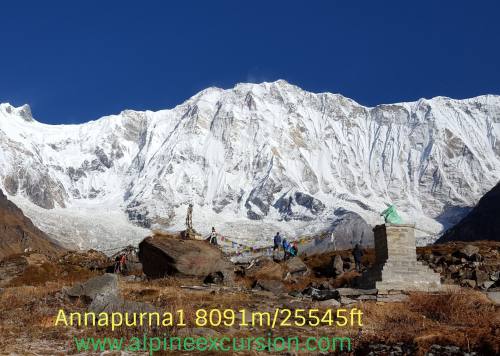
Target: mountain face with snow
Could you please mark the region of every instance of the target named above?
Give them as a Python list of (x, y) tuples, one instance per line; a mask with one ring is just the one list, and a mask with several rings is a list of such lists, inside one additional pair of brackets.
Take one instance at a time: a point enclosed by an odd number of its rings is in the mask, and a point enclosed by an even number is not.
[(0, 186), (37, 226), (63, 242), (81, 247), (105, 248), (140, 241), (152, 228), (183, 229), (187, 204), (194, 203), (193, 221), (195, 229), (205, 234), (212, 225), (225, 236), (248, 243), (267, 245), (277, 230), (290, 237), (330, 230), (338, 219), (334, 211), (351, 211), (360, 215), (370, 224), (381, 223), (380, 213), (388, 203), (394, 203), (406, 222), (415, 222), (423, 235), (434, 235), (461, 219), (500, 178), (500, 97), (491, 95), (462, 100), (439, 97), (415, 102), (384, 105), (368, 108), (338, 94), (308, 92), (281, 80), (273, 83), (240, 84), (231, 89), (208, 88), (173, 109), (154, 112), (127, 111), (79, 125), (46, 125), (34, 120), (28, 106), (16, 108), (8, 104), (0, 104)]

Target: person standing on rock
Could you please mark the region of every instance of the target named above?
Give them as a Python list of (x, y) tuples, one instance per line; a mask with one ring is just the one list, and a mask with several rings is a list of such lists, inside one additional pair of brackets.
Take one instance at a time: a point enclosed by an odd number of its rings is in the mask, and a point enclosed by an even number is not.
[(363, 255), (363, 252), (359, 244), (356, 244), (352, 252), (352, 254), (354, 258), (355, 263), (357, 272), (361, 272), (362, 265), (361, 263), (361, 259)]
[(217, 240), (217, 234), (215, 228), (216, 227), (212, 227), (212, 231), (209, 236), (209, 240), (208, 238), (209, 243), (214, 245), (218, 245)]
[(285, 239), (282, 240), (282, 245), (284, 252), (284, 260), (287, 260), (289, 257), (289, 250), (290, 246), (289, 242)]

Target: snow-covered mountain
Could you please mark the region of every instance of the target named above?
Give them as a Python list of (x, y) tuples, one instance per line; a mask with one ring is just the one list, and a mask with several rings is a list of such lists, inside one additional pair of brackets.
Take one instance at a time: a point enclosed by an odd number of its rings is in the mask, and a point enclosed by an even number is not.
[(34, 120), (27, 105), (17, 108), (0, 103), (0, 186), (34, 223), (63, 242), (74, 246), (102, 248), (139, 241), (155, 226), (171, 229), (183, 229), (187, 203), (194, 203), (194, 228), (205, 233), (213, 225), (225, 235), (243, 241), (256, 241), (260, 244), (268, 243), (277, 229), (291, 237), (329, 229), (336, 220), (335, 211), (351, 211), (359, 214), (371, 224), (381, 222), (379, 214), (389, 202), (396, 204), (404, 220), (416, 223), (424, 235), (434, 234), (458, 221), (500, 179), (500, 96), (489, 95), (463, 100), (455, 100), (443, 97), (367, 108), (339, 94), (307, 92), (281, 80), (272, 83), (240, 84), (231, 89), (208, 88), (171, 110), (138, 112), (129, 110), (80, 125), (46, 125)]

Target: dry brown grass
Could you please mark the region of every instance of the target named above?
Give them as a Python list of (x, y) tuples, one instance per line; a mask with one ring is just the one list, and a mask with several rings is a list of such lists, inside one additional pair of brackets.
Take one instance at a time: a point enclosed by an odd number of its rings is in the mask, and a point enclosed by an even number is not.
[(460, 290), (434, 294), (420, 293), (411, 293), (407, 302), (401, 303), (389, 303), (385, 304), (365, 303), (362, 308), (365, 313), (365, 340), (388, 343), (405, 342), (415, 344), (419, 354), (423, 354), (432, 344), (455, 345), (465, 350), (478, 350), (486, 354), (500, 353), (500, 325), (499, 308), (494, 306), (482, 293), (469, 290)]
[(419, 293), (412, 293), (409, 297), (409, 305), (412, 310), (431, 320), (449, 325), (463, 326), (472, 325), (481, 325), (487, 323), (489, 319), (484, 317), (495, 313), (495, 306), (490, 302), (486, 296), (481, 293), (471, 290), (461, 289), (453, 292), (431, 294)]
[(48, 282), (54, 282), (71, 284), (81, 280), (85, 280), (97, 275), (98, 273), (77, 266), (67, 265), (59, 265), (49, 262), (47, 262), (40, 265), (28, 265), (22, 274), (14, 278), (9, 282), (9, 286), (36, 286), (43, 285)]
[[(500, 338), (498, 331), (500, 319), (491, 317), (498, 314), (498, 310), (479, 293), (465, 291), (465, 292), (437, 294), (412, 293), (406, 303), (362, 303), (360, 307), (364, 313), (363, 333), (359, 342), (364, 343), (370, 342), (393, 343), (403, 342), (416, 345), (421, 354), (433, 344), (457, 345), (464, 349), (480, 350), (484, 354), (499, 352)], [(1, 327), (6, 327), (15, 334), (28, 332), (33, 339), (61, 341), (70, 340), (75, 335), (90, 337), (128, 337), (145, 334), (155, 336), (167, 334), (175, 335), (181, 330), (175, 327), (158, 329), (141, 327), (131, 328), (121, 328), (112, 332), (106, 328), (69, 328), (53, 327), (53, 320), (59, 307), (74, 311), (85, 311), (85, 305), (77, 303), (63, 304), (53, 296), (60, 290), (62, 285), (57, 283), (48, 283), (44, 286), (8, 287), (0, 297), (0, 304), (2, 315), (0, 319)], [(280, 304), (277, 300), (264, 300), (260, 297), (246, 292), (219, 290), (206, 290), (198, 291), (181, 288), (177, 285), (180, 281), (164, 280), (147, 282), (120, 283), (123, 295), (128, 299), (151, 303), (163, 311), (184, 310), (187, 320), (193, 320), (195, 310), (199, 308), (226, 308), (254, 310), (262, 310), (263, 306), (274, 307)], [(318, 328), (288, 328), (274, 332), (278, 335), (325, 335), (331, 332)], [(225, 327), (212, 328), (224, 335), (250, 336), (265, 330), (252, 330), (242, 328), (229, 330)], [(355, 335), (358, 330), (352, 329), (335, 330), (336, 335), (344, 334)], [(299, 306), (307, 309), (307, 304)]]

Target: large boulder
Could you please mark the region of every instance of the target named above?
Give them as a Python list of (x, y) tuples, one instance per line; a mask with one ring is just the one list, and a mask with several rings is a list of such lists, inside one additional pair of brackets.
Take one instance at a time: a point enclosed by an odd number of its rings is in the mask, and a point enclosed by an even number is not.
[(99, 293), (93, 300), (89, 306), (89, 310), (95, 313), (99, 313), (103, 312), (110, 313), (116, 312), (133, 314), (134, 313), (156, 312), (157, 311), (153, 305), (148, 303), (127, 300), (115, 294), (111, 293)]
[(121, 297), (119, 293), (118, 282), (118, 277), (114, 274), (106, 273), (106, 274), (92, 278), (82, 283), (77, 283), (70, 288), (64, 290), (69, 297), (78, 298), (88, 304), (89, 311), (96, 313), (107, 312), (105, 313), (119, 312), (133, 314), (131, 313), (152, 312), (156, 311), (152, 304), (127, 300)]
[[(300, 254), (310, 256), (338, 250), (351, 249), (356, 243), (360, 243), (364, 247), (372, 247), (374, 244), (374, 239), (373, 228), (357, 213), (340, 208), (334, 210), (335, 218), (328, 229), (328, 233), (317, 237), (311, 242), (301, 246)], [(335, 243), (331, 243), (331, 235), (332, 231), (335, 237)]]
[(139, 245), (139, 258), (143, 267), (143, 271), (148, 277), (155, 278), (159, 278), (170, 275), (190, 276), (204, 278), (209, 275), (219, 272), (224, 276), (224, 282), (233, 282), (234, 265), (225, 258), (221, 250), (216, 246), (212, 245), (205, 241), (195, 240), (186, 240), (170, 236), (157, 235), (145, 238)]
[(342, 259), (341, 256), (337, 255), (336, 254), (333, 260), (333, 269), (335, 276), (339, 276), (340, 275), (344, 272), (343, 265), (344, 264)]
[(65, 290), (66, 294), (71, 297), (79, 297), (83, 299), (88, 301), (92, 301), (100, 294), (114, 295), (114, 296), (118, 295), (118, 280), (117, 275), (108, 273), (92, 278), (83, 283), (77, 283), (71, 287)]
[(285, 274), (285, 270), (283, 265), (275, 262), (269, 257), (265, 256), (261, 256), (253, 260), (247, 268), (245, 275), (248, 277), (253, 278), (259, 280), (283, 280)]
[(285, 292), (285, 286), (283, 282), (279, 280), (258, 280), (256, 284), (256, 285), (264, 290), (270, 291), (271, 292), (276, 295), (279, 295)]
[(288, 271), (292, 274), (298, 273), (302, 273), (307, 272), (308, 268), (307, 267), (302, 260), (298, 257), (294, 257), (286, 261), (286, 267)]

